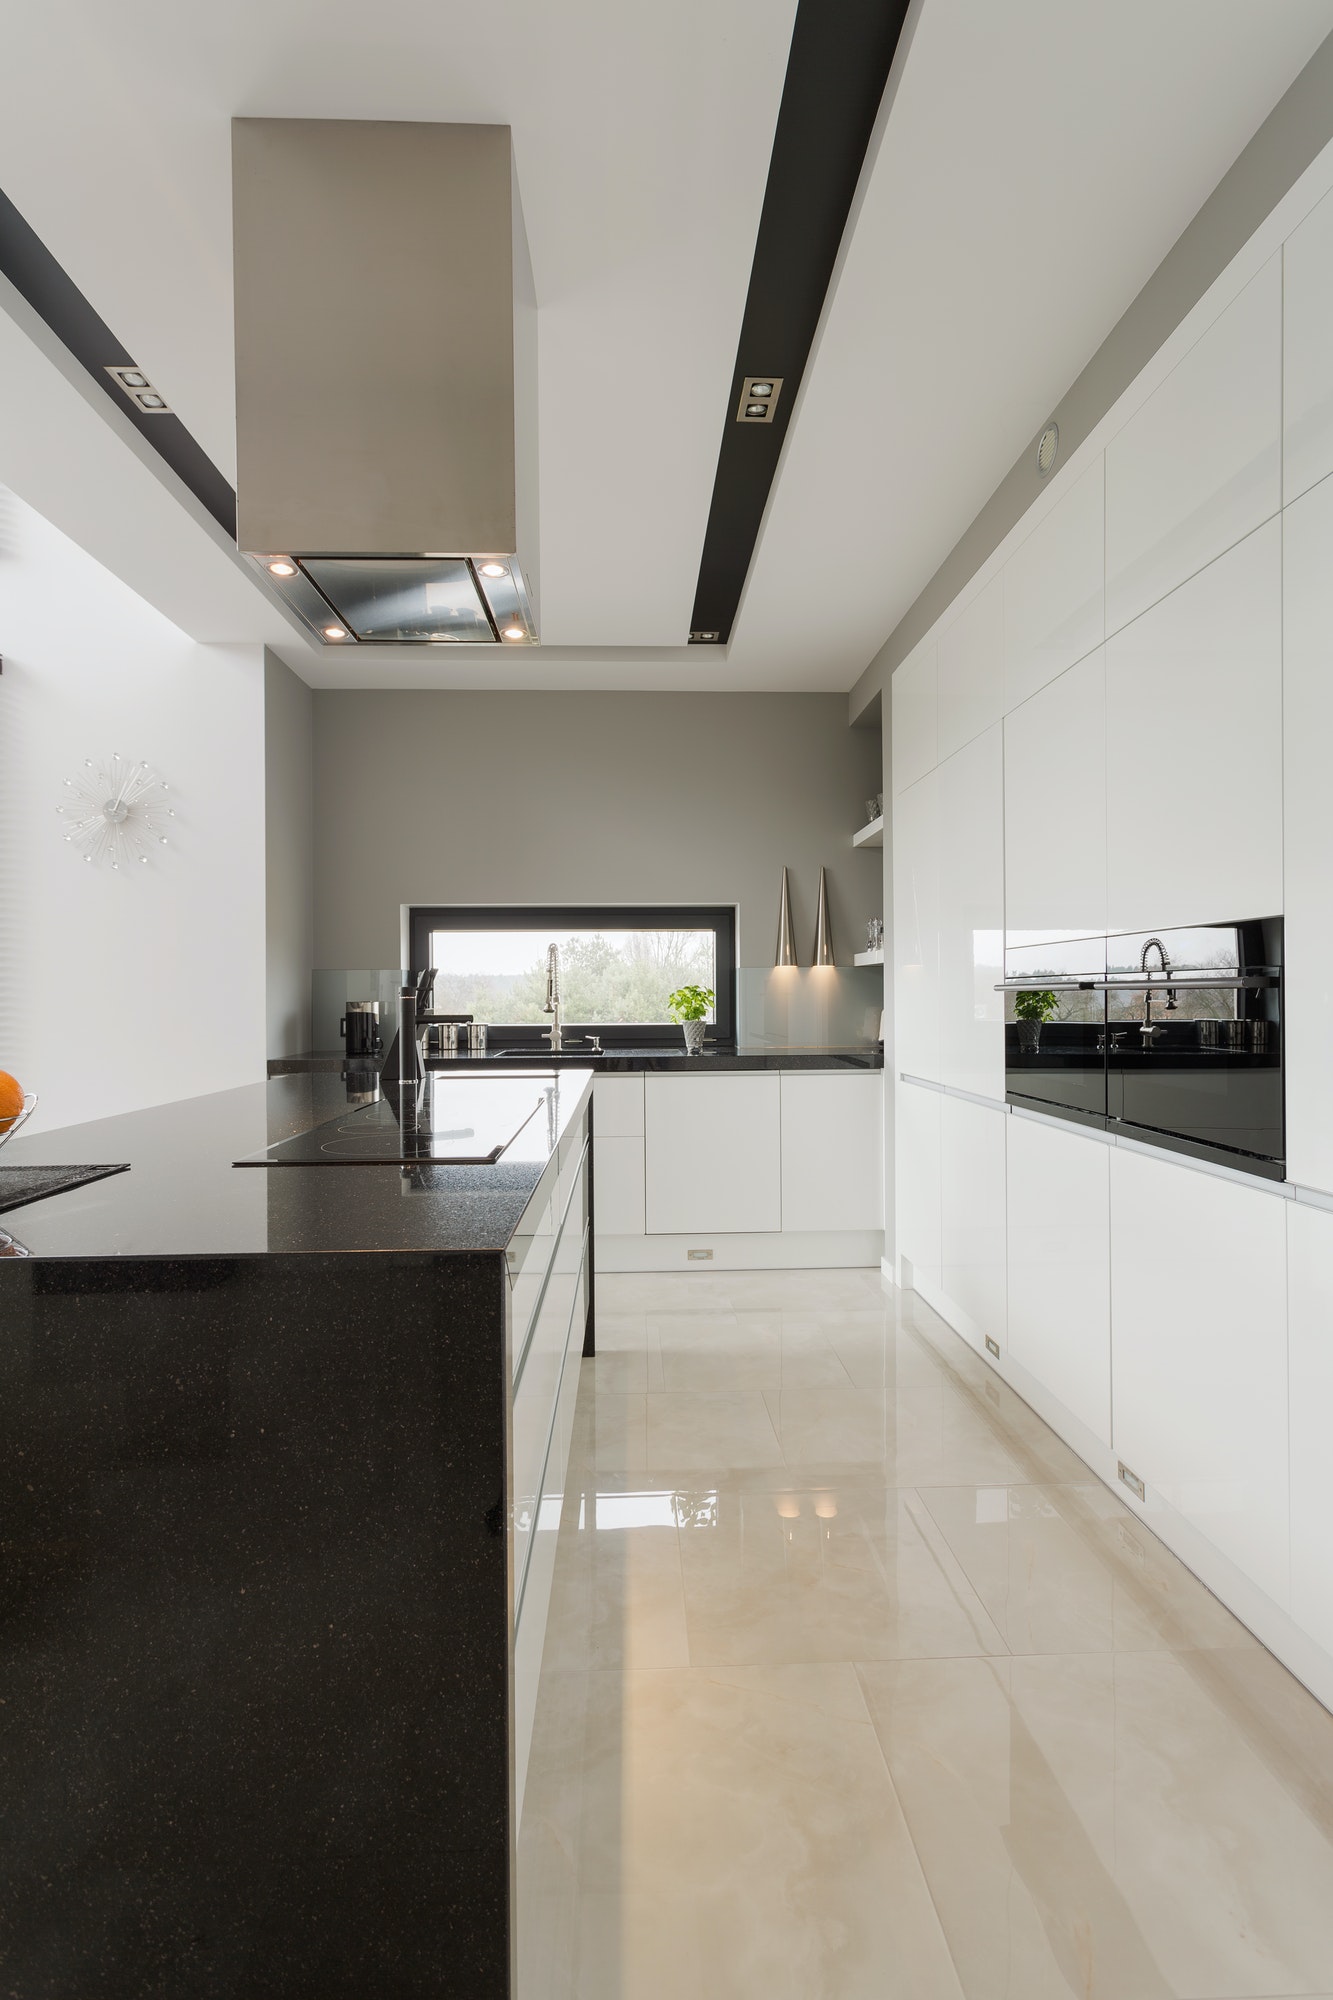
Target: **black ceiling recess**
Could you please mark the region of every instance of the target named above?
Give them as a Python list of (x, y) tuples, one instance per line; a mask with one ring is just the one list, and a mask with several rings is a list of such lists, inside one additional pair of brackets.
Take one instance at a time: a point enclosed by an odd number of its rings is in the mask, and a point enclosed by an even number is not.
[(135, 370), (135, 361), (9, 199), (0, 192), (0, 270), (108, 397), (231, 537), (236, 533), (236, 503), (234, 491), (175, 413), (140, 409), (107, 370), (116, 367)]
[[(907, 10), (906, 0), (799, 0), (776, 129), (736, 362), (723, 414), (722, 437), (689, 639), (693, 644), (725, 644), (729, 639), (799, 383), (807, 360)], [(769, 421), (745, 421), (742, 388), (755, 379), (780, 379), (782, 386)]]

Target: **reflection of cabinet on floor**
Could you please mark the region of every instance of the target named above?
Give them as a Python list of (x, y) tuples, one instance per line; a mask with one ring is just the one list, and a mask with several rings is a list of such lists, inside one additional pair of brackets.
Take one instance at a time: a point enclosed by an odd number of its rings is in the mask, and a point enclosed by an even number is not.
[[(603, 1270), (666, 1270), (707, 1262), (729, 1268), (876, 1263), (882, 1252), (883, 1085), (880, 1072), (603, 1076), (595, 1084), (596, 1152), (595, 1204), (598, 1263)], [(697, 1250), (712, 1250), (710, 1259), (690, 1259)]]

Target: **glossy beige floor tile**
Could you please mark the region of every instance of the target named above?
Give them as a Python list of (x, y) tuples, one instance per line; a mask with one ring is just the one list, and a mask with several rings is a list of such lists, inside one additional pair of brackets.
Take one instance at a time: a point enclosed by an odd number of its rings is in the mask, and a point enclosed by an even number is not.
[(907, 2000), (1327, 2000), (1333, 1993), (1333, 1720), (998, 1378), (916, 1298), (900, 1300), (871, 1273), (686, 1273), (599, 1280), (599, 1355), (583, 1365), (519, 1851), (521, 2000)]

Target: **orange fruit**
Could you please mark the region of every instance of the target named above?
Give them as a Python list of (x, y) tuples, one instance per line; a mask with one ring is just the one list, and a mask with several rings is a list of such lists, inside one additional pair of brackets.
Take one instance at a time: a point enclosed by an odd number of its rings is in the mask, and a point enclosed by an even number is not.
[(22, 1088), (16, 1079), (7, 1072), (0, 1071), (0, 1135), (7, 1131), (23, 1110), (24, 1094)]

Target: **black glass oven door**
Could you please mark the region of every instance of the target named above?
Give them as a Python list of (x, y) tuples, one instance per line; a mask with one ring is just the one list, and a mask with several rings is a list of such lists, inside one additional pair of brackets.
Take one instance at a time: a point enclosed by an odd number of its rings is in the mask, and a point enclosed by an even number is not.
[(1095, 939), (1013, 948), (1006, 950), (1005, 1030), (1006, 1100), (1013, 1105), (1100, 1126), (1106, 1121), (1104, 939)]

